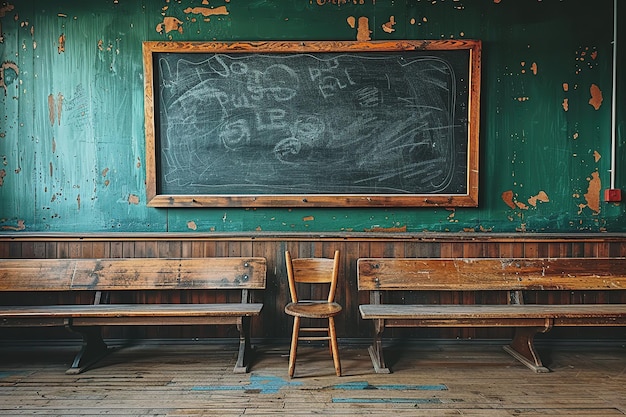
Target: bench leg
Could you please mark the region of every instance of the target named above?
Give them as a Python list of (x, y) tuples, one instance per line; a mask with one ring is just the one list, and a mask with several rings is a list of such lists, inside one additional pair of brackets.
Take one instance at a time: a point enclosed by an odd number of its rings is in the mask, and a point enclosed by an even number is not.
[(376, 373), (382, 373), (386, 374), (390, 373), (390, 369), (386, 366), (383, 353), (382, 342), (382, 335), (385, 328), (384, 319), (373, 319), (374, 331), (374, 340), (372, 345), (368, 349), (372, 362), (374, 368)]
[(246, 316), (241, 318), (241, 321), (237, 325), (240, 335), (239, 347), (237, 361), (234, 369), (234, 373), (247, 373), (249, 369), (253, 348), (252, 350), (250, 339), (250, 327), (251, 317)]
[(78, 374), (85, 371), (109, 353), (109, 349), (102, 338), (100, 326), (85, 326), (75, 327), (68, 323), (66, 323), (66, 328), (71, 331), (81, 334), (83, 341), (82, 347), (78, 354), (75, 357), (71, 367), (66, 372), (66, 374)]
[(551, 372), (548, 368), (543, 365), (540, 357), (534, 346), (534, 338), (537, 333), (545, 333), (551, 329), (551, 324), (546, 324), (546, 327), (524, 327), (516, 328), (514, 338), (510, 345), (507, 345), (503, 347), (508, 353), (528, 367), (538, 373)]

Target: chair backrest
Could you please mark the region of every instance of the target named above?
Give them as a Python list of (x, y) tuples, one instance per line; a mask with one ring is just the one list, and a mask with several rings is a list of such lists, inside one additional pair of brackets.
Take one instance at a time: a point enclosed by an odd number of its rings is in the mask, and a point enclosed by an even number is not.
[(321, 284), (330, 284), (327, 301), (333, 303), (337, 286), (339, 263), (339, 249), (334, 252), (334, 258), (292, 258), (290, 252), (286, 250), (285, 255), (289, 286), (292, 302), (297, 302), (298, 300), (296, 283)]

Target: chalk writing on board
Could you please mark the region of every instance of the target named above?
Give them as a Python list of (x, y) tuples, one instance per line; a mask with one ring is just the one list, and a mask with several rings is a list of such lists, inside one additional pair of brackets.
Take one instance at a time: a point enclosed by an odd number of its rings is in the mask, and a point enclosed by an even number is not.
[(156, 130), (159, 136), (157, 159), (160, 170), (160, 192), (164, 194), (202, 194), (221, 195), (244, 194), (467, 194), (467, 141), (468, 131), (467, 98), (469, 86), (468, 51), (459, 61), (451, 52), (408, 51), (400, 53), (262, 53), (172, 53), (156, 54), (158, 109)]

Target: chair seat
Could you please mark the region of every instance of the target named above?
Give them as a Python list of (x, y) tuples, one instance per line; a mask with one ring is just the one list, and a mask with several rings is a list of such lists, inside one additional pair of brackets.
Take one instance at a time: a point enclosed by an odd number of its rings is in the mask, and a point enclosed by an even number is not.
[(310, 318), (326, 318), (338, 315), (342, 311), (342, 306), (334, 302), (330, 303), (326, 302), (308, 301), (300, 301), (296, 303), (290, 303), (285, 306), (285, 313), (292, 316)]

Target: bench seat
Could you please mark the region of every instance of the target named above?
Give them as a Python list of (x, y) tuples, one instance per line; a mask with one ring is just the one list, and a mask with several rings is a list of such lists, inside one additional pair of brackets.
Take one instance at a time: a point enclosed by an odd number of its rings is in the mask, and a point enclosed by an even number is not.
[[(405, 320), (413, 322), (423, 322), (425, 328), (428, 321), (432, 321), (439, 326), (443, 326), (445, 321), (451, 327), (458, 327), (457, 321), (465, 321), (464, 327), (481, 327), (485, 326), (475, 319), (489, 320), (489, 327), (497, 326), (501, 320), (514, 320), (520, 325), (524, 325), (525, 320), (549, 320), (556, 324), (571, 322), (581, 323), (586, 320), (589, 326), (606, 325), (613, 323), (620, 326), (626, 325), (626, 304), (543, 305), (536, 304), (480, 305), (400, 305), (371, 304), (358, 306), (363, 319)], [(500, 325), (504, 327), (509, 327), (505, 324)]]
[[(234, 372), (247, 372), (251, 362), (250, 327), (252, 318), (260, 315), (264, 304), (251, 301), (251, 292), (266, 288), (266, 258), (217, 257), (213, 258), (130, 258), (94, 259), (0, 259), (0, 292), (56, 292), (83, 293), (87, 291), (93, 294), (94, 304), (63, 304), (0, 306), (0, 327), (41, 327), (62, 326), (81, 335), (83, 339), (83, 346), (66, 373), (73, 374), (85, 371), (110, 351), (102, 337), (102, 326), (141, 325), (236, 325), (239, 332), (239, 350)], [(123, 303), (110, 303), (111, 294), (117, 291), (144, 295), (152, 291), (171, 291), (211, 290), (225, 295), (229, 292), (236, 292), (238, 301), (217, 303), (209, 302), (170, 304), (139, 302), (135, 304)], [(139, 296), (144, 302), (147, 297)]]
[[(535, 372), (548, 372), (534, 346), (534, 336), (559, 326), (626, 326), (626, 304), (585, 304), (573, 302), (566, 304), (524, 304), (524, 293), (528, 291), (601, 291), (626, 290), (626, 258), (525, 258), (519, 259), (489, 258), (362, 258), (357, 261), (357, 282), (360, 291), (369, 291), (371, 303), (358, 306), (363, 320), (372, 320), (374, 329), (374, 340), (369, 350), (374, 368), (379, 374), (391, 372), (385, 364), (382, 343), (382, 334), (387, 327), (510, 327), (515, 329), (513, 340), (504, 349)], [(498, 304), (408, 304), (386, 301), (384, 296), (390, 291), (438, 291), (442, 292), (487, 291), (507, 292), (506, 303)]]

